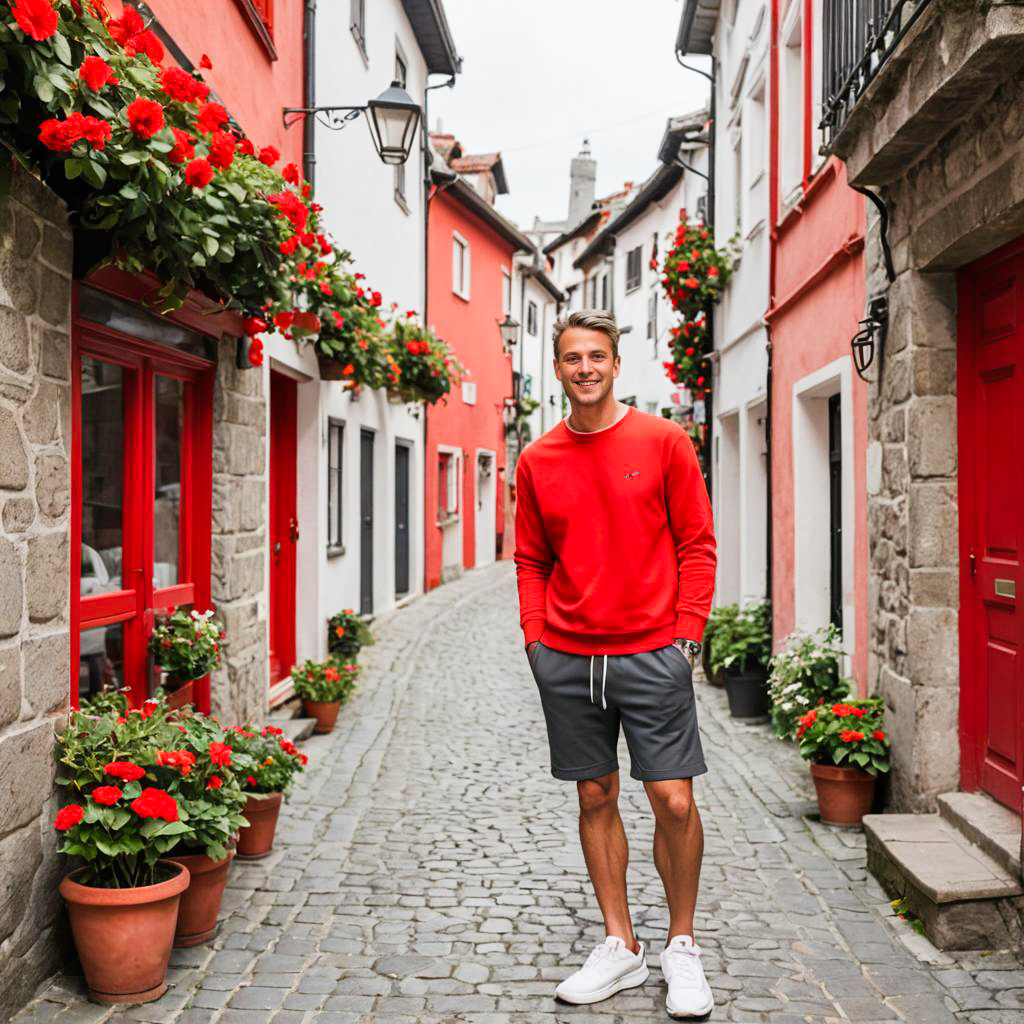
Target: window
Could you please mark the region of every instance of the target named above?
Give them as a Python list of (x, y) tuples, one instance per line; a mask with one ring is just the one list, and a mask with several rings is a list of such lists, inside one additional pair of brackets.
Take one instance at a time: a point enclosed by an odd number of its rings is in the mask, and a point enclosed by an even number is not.
[(656, 338), (657, 293), (653, 291), (649, 295), (647, 307), (647, 315), (646, 336), (649, 340)]
[(502, 275), (502, 313), (507, 316), (511, 313), (512, 291), (512, 284), (511, 275), (508, 269), (502, 267), (501, 271)]
[(458, 481), (459, 457), (455, 452), (445, 451), (438, 451), (438, 522), (443, 523), (457, 516), (459, 510), (458, 501)]
[(841, 633), (843, 626), (843, 587), (842, 572), (843, 550), (842, 527), (842, 484), (841, 401), (840, 393), (828, 397), (828, 451), (830, 506), (829, 530), (830, 574), (830, 621)]
[(608, 273), (603, 273), (601, 280), (601, 309), (605, 310), (609, 310)]
[(597, 307), (597, 277), (595, 275), (587, 280), (585, 287), (585, 306), (592, 309)]
[(802, 23), (799, 13), (800, 5), (794, 3), (780, 35), (780, 110), (779, 133), (779, 197), (782, 204), (790, 202), (802, 183), (804, 162), (804, 81), (802, 35)]
[(742, 232), (748, 236), (765, 217), (767, 206), (765, 164), (765, 87), (763, 79), (747, 99), (743, 115), (743, 131), (741, 137), (742, 160), (741, 171), (745, 195), (742, 207)]
[[(213, 363), (188, 350), (210, 351), (203, 338), (128, 304), (79, 287), (78, 317), (73, 328), (73, 402), (77, 423), (72, 452), (71, 639), (71, 703), (112, 687), (125, 687), (138, 707), (159, 680), (151, 676), (146, 646), (154, 614), (183, 606), (204, 610), (210, 602)], [(207, 683), (196, 683), (196, 704), (208, 708)]]
[[(396, 201), (407, 213), (409, 212), (406, 200), (406, 179), (405, 175), (406, 165), (402, 163), (394, 166), (394, 193)], [(407, 80), (407, 66), (402, 53), (396, 53), (395, 64), (395, 75), (394, 80), (398, 82), (402, 88), (406, 88)]]
[(250, 0), (255, 11), (260, 20), (266, 26), (267, 30), (272, 32), (273, 26), (273, 0)]
[(527, 305), (526, 329), (528, 334), (535, 337), (537, 333), (537, 304), (533, 301), (529, 301)]
[(475, 405), (477, 401), (477, 385), (475, 381), (463, 380), (461, 384), (462, 402), (467, 405)]
[(645, 403), (645, 411), (651, 415), (659, 415), (659, 405), (657, 401), (649, 401)]
[(273, 0), (236, 0), (237, 5), (243, 17), (271, 60), (277, 60), (277, 54), (273, 39)]
[(327, 542), (329, 549), (343, 550), (344, 539), (343, 492), (343, 470), (344, 424), (334, 420), (328, 420), (328, 468), (327, 491), (328, 513)]
[(641, 245), (627, 252), (626, 287), (626, 292), (628, 293), (633, 291), (640, 287), (642, 276), (642, 256)]
[(365, 0), (351, 0), (351, 11), (350, 26), (352, 34), (355, 39), (364, 58), (367, 59), (365, 20)]
[(467, 302), (470, 297), (470, 250), (468, 242), (457, 232), (453, 232), (452, 267), (452, 291)]

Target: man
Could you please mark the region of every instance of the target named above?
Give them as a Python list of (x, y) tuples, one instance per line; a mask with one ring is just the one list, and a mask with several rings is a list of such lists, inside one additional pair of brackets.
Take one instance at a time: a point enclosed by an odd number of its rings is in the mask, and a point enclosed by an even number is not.
[(670, 922), (661, 964), (668, 985), (667, 1010), (674, 1017), (704, 1016), (715, 1005), (692, 933), (703, 844), (702, 825), (692, 797), (692, 778), (706, 771), (697, 726), (690, 660), (698, 651), (713, 592), (716, 558), (710, 505), (691, 440), (678, 424), (639, 412), (613, 398), (613, 383), (619, 372), (618, 331), (612, 316), (603, 310), (579, 310), (554, 324), (555, 371), (571, 406), (570, 416), (524, 450), (517, 467), (516, 561), (522, 629), (546, 719), (553, 776), (577, 782), (580, 810), (580, 837), (587, 866), (608, 935), (580, 969), (556, 987), (556, 997), (572, 1003), (592, 1003), (643, 983), (648, 974), (644, 948), (634, 935), (626, 894), (627, 841), (618, 809), (617, 740), (621, 723), (629, 749), (632, 777), (643, 781), (655, 818), (654, 859), (666, 891)]

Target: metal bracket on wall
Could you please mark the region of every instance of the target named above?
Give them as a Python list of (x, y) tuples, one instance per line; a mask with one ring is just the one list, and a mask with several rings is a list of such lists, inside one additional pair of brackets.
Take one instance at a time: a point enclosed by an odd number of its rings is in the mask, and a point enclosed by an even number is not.
[(887, 279), (891, 284), (895, 279), (896, 275), (894, 269), (888, 236), (889, 218), (889, 212), (885, 201), (877, 194), (864, 187), (850, 184), (850, 188), (868, 198), (878, 210), (880, 219), (880, 241), (882, 247)]

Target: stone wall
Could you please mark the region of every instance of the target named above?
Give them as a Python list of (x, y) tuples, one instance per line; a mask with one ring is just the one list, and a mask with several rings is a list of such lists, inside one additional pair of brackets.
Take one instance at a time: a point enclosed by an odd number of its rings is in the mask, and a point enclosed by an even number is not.
[(265, 524), (267, 416), (262, 370), (235, 368), (235, 338), (225, 337), (220, 344), (214, 406), (213, 509), (212, 534), (212, 595), (215, 608), (227, 627), (228, 641), (223, 665), (213, 676), (211, 686), (211, 711), (230, 723), (261, 720), (267, 709), (267, 630), (264, 576), (267, 538)]
[(55, 733), (64, 725), (69, 704), (70, 286), (72, 243), (63, 205), (50, 191), (20, 170), (15, 174), (11, 198), (0, 206), (0, 1017), (5, 1019), (56, 966), (61, 951), (55, 927), (62, 906), (57, 889), (61, 874), (51, 822), (57, 806), (52, 755)]
[[(868, 242), (868, 298), (889, 290), (889, 327), (883, 353), (876, 358), (869, 394), (868, 504), (870, 546), (869, 601), (872, 620), (869, 661), (870, 686), (886, 699), (893, 745), (892, 805), (899, 810), (933, 810), (936, 795), (957, 788), (959, 780), (958, 523), (957, 507), (956, 270), (1024, 232), (1024, 78), (993, 80), (999, 68), (985, 63), (989, 77), (974, 84), (986, 90), (966, 107), (949, 107), (942, 122), (948, 133), (924, 132), (920, 146), (902, 150), (902, 173), (894, 179), (884, 161), (870, 162), (870, 148), (845, 128), (845, 142), (854, 154), (851, 182), (879, 189), (888, 204), (896, 280), (888, 286), (883, 272), (877, 217), (873, 217)], [(908, 52), (899, 53), (858, 106), (858, 121), (877, 136), (882, 125), (899, 124), (904, 141), (919, 135), (914, 116), (927, 116), (934, 89), (950, 89), (950, 77), (924, 59), (925, 53), (960, 60), (964, 53), (958, 46), (971, 8), (938, 3), (935, 18), (922, 24)], [(930, 77), (888, 84), (883, 75), (926, 66)], [(911, 96), (918, 109), (890, 109)], [(883, 151), (887, 140), (875, 137), (871, 143)], [(972, 41), (984, 53), (984, 38)]]

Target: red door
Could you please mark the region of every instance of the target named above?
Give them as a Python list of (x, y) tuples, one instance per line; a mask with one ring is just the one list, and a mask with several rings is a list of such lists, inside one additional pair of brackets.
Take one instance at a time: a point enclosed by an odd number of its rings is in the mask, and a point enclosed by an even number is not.
[[(72, 619), (71, 701), (76, 707), (82, 698), (113, 688), (128, 690), (136, 707), (150, 694), (154, 683), (146, 647), (156, 613), (184, 606), (205, 610), (210, 604), (210, 565), (213, 361), (207, 340), (92, 289), (76, 290), (73, 334), (71, 615)], [(208, 709), (208, 679), (197, 682), (195, 697), (201, 709)], [(167, 335), (165, 344), (128, 334), (135, 314), (141, 331), (151, 338)], [(116, 311), (125, 330), (110, 328)]]
[(299, 537), (296, 502), (297, 382), (278, 372), (271, 372), (270, 455), (269, 475), (270, 607), (270, 686), (274, 685), (291, 672), (295, 658), (295, 623), (296, 543)]
[(1024, 555), (1024, 243), (1023, 238), (959, 272), (958, 287), (959, 502), (961, 539), (961, 612), (960, 625), (962, 786), (966, 789), (982, 789), (1007, 806), (1023, 812), (1024, 760)]

